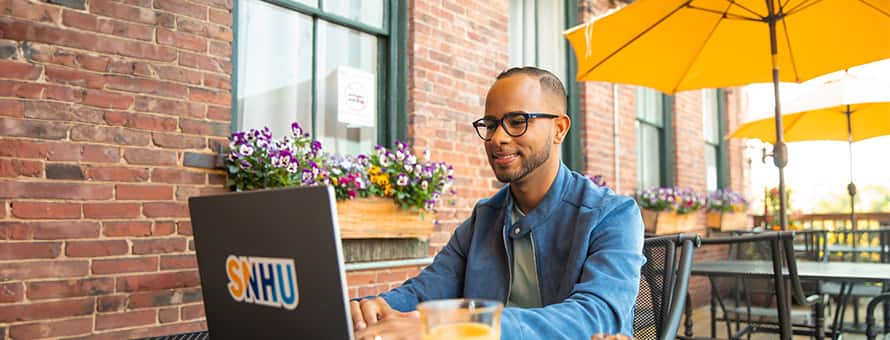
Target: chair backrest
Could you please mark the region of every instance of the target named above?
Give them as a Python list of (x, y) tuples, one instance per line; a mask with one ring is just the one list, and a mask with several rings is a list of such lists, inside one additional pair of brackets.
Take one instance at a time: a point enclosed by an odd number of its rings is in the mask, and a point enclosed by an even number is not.
[[(771, 262), (772, 271), (771, 275), (772, 285), (775, 292), (781, 339), (791, 339), (792, 327), (790, 316), (790, 298), (794, 298), (799, 303), (803, 304), (807, 303), (803, 291), (798, 274), (796, 260), (793, 245), (795, 232), (791, 231), (782, 232), (766, 232), (741, 236), (706, 238), (701, 240), (701, 245), (728, 245), (740, 250), (743, 245), (753, 245), (757, 252), (757, 256), (766, 256), (766, 258), (756, 258)], [(786, 290), (785, 279), (790, 283), (790, 291)]]
[(685, 304), (694, 248), (699, 246), (701, 238), (697, 235), (689, 235), (681, 234), (676, 235), (646, 238), (643, 251), (647, 261), (641, 269), (640, 289), (635, 306), (634, 323), (634, 337), (638, 339), (675, 339)]

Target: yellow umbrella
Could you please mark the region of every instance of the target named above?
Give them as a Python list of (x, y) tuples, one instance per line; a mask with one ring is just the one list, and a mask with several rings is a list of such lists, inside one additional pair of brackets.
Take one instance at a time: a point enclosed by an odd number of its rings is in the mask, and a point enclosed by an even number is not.
[[(890, 0), (639, 0), (620, 10), (566, 31), (565, 35), (574, 48), (578, 63), (578, 80), (597, 80), (648, 86), (670, 94), (680, 91), (702, 88), (733, 86), (772, 80), (775, 87), (774, 94), (778, 100), (778, 84), (779, 80), (801, 82), (819, 75), (890, 57)], [(780, 104), (776, 99), (774, 161), (779, 171), (779, 191), (784, 192), (784, 167), (787, 162), (782, 129)], [(785, 197), (780, 194), (780, 220), (783, 230), (787, 224), (784, 217)]]
[[(845, 73), (842, 77), (819, 84), (798, 98), (787, 107), (789, 112), (796, 112), (783, 116), (782, 124), (784, 137), (787, 142), (825, 140), (848, 141), (850, 181), (847, 192), (850, 196), (850, 217), (852, 229), (856, 229), (854, 200), (856, 193), (856, 187), (853, 180), (852, 142), (880, 136), (890, 135), (890, 83), (866, 77)], [(727, 138), (752, 138), (771, 143), (776, 142), (773, 130), (776, 125), (775, 119), (769, 118), (750, 122), (739, 127)]]

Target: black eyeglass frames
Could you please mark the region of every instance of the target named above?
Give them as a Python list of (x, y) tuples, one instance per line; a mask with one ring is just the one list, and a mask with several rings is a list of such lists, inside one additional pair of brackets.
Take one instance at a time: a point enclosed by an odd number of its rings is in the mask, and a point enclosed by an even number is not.
[(508, 135), (512, 137), (519, 137), (527, 132), (529, 120), (536, 118), (557, 118), (559, 115), (544, 113), (511, 112), (506, 114), (499, 119), (487, 117), (476, 120), (472, 124), (479, 137), (485, 141), (490, 141), (494, 134), (498, 126), (501, 126)]

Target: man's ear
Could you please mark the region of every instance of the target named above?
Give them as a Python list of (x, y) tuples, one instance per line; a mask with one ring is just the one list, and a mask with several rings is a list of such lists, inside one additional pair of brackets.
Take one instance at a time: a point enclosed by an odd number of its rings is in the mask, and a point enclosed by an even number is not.
[(553, 119), (554, 123), (554, 129), (553, 144), (561, 144), (564, 140), (571, 126), (571, 120), (568, 115), (563, 114), (558, 117)]

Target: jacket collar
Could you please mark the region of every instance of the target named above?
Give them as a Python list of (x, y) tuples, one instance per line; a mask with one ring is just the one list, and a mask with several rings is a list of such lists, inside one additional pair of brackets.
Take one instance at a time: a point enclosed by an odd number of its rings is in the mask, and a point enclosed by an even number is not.
[[(522, 237), (532, 229), (544, 224), (558, 207), (567, 192), (567, 188), (571, 181), (570, 171), (564, 164), (560, 163), (560, 167), (554, 180), (547, 193), (540, 203), (533, 209), (529, 212), (526, 212), (526, 216), (518, 221), (512, 221), (515, 227), (519, 227), (521, 232), (513, 236)], [(502, 209), (504, 214), (508, 214), (514, 202), (510, 189), (510, 185), (506, 185), (495, 197), (501, 203), (497, 205)]]

